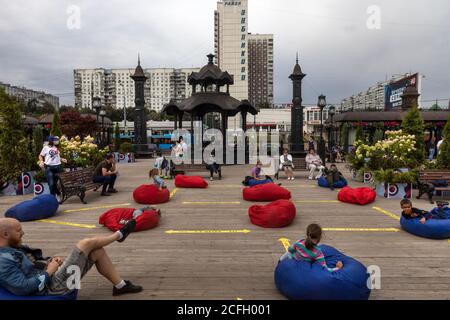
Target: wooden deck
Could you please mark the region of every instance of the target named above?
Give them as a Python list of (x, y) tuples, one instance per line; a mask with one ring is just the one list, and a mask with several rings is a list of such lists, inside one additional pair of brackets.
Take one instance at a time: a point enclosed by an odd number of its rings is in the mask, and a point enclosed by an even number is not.
[[(304, 236), (307, 224), (316, 222), (331, 230), (325, 232), (322, 242), (336, 247), (348, 255), (355, 257), (367, 266), (376, 265), (381, 268), (381, 290), (372, 290), (371, 299), (450, 299), (450, 244), (447, 240), (441, 241), (423, 239), (401, 231), (337, 231), (333, 228), (389, 228), (400, 229), (399, 221), (393, 217), (372, 208), (377, 207), (399, 216), (399, 201), (379, 198), (373, 205), (362, 207), (335, 202), (337, 192), (317, 187), (315, 181), (308, 181), (305, 173), (297, 173), (296, 181), (288, 181), (280, 174), (280, 182), (291, 191), (297, 208), (297, 217), (291, 226), (281, 229), (265, 229), (252, 225), (248, 219), (247, 208), (253, 204), (242, 200), (242, 181), (250, 166), (223, 167), (223, 180), (211, 182), (207, 190), (177, 189), (169, 203), (161, 205), (162, 217), (160, 225), (155, 229), (133, 234), (123, 243), (114, 243), (106, 249), (123, 277), (143, 286), (145, 290), (139, 294), (113, 298), (111, 285), (93, 269), (83, 280), (78, 299), (285, 299), (274, 286), (273, 273), (279, 257), (285, 252), (280, 238), (286, 238), (292, 241)], [(120, 193), (106, 198), (93, 191), (87, 193), (87, 205), (81, 204), (78, 198), (71, 198), (61, 206), (57, 215), (50, 220), (79, 224), (83, 226), (75, 226), (38, 222), (23, 223), (25, 234), (24, 243), (42, 248), (47, 255), (67, 255), (77, 241), (85, 237), (111, 233), (97, 224), (99, 215), (108, 209), (103, 206), (124, 207), (143, 207), (134, 203), (132, 193), (135, 187), (144, 183), (149, 183), (147, 173), (152, 164), (152, 160), (143, 160), (133, 164), (119, 165), (120, 174), (116, 187)], [(0, 198), (0, 209), (3, 213), (9, 206), (33, 196)], [(415, 200), (414, 205), (429, 210), (432, 206), (425, 200)], [(168, 180), (169, 188), (174, 191), (173, 180)], [(204, 231), (221, 230), (226, 233), (213, 233)], [(363, 185), (349, 181), (352, 186)], [(194, 231), (185, 234), (180, 231)]]

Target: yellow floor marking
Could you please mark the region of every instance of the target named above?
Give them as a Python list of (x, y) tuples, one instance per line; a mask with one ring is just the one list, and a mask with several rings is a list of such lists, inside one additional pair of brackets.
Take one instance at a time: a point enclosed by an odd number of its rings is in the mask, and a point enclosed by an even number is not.
[(401, 230), (397, 228), (323, 228), (324, 231), (328, 231), (347, 232), (398, 232)]
[(57, 221), (53, 220), (44, 219), (42, 220), (37, 220), (37, 222), (47, 223), (60, 225), (76, 227), (90, 229), (95, 229), (96, 227), (95, 225), (79, 224), (74, 223)]
[(94, 207), (85, 208), (75, 209), (65, 210), (62, 212), (67, 213), (75, 212), (88, 211), (100, 209), (111, 208), (115, 208), (123, 206), (129, 206), (132, 204), (130, 203), (124, 203), (122, 204), (116, 204), (104, 206)]
[(400, 217), (390, 212), (379, 207), (372, 207), (373, 209), (382, 213), (398, 221), (400, 220)]
[(252, 231), (245, 229), (241, 230), (169, 230), (164, 233), (171, 234), (216, 234), (235, 233), (249, 233)]
[(179, 189), (175, 188), (170, 192), (170, 198), (172, 198), (178, 190)]
[(285, 249), (287, 251), (290, 245), (290, 241), (289, 243), (290, 240), (286, 238), (281, 238), (277, 241), (280, 241)]
[(339, 201), (335, 200), (306, 200), (302, 201), (294, 201), (297, 203), (339, 203)]
[(236, 297), (236, 300), (244, 300), (238, 297)]
[(240, 202), (182, 202), (183, 205), (236, 205), (241, 204)]

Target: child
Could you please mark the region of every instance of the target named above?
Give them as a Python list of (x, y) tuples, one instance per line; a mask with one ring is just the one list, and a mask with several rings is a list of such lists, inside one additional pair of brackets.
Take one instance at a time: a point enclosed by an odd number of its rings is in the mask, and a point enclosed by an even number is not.
[(207, 166), (207, 168), (210, 172), (210, 180), (213, 181), (213, 174), (215, 173), (217, 174), (219, 169), (219, 165), (217, 163), (215, 156), (215, 150), (213, 150), (210, 155), (208, 159), (206, 160)]
[(429, 212), (427, 211), (415, 208), (412, 207), (412, 202), (408, 199), (402, 199), (400, 202), (401, 207), (402, 211), (402, 216), (406, 219), (413, 219), (420, 218), (420, 223), (425, 224), (426, 220), (427, 220), (427, 216), (429, 216)]
[(151, 169), (149, 173), (149, 178), (152, 179), (153, 179), (155, 185), (158, 186), (160, 191), (164, 188), (166, 188), (165, 184), (161, 177), (158, 175), (159, 171), (158, 169), (154, 168), (155, 169)]
[(449, 203), (447, 202), (438, 201), (436, 202), (437, 206), (437, 210), (432, 210), (434, 211), (432, 212), (437, 211), (437, 213), (433, 215), (433, 219), (439, 219), (443, 220), (448, 219), (445, 211), (447, 211), (444, 209), (448, 209), (445, 207), (449, 205)]
[(154, 168), (158, 169), (158, 173), (161, 177), (163, 174), (163, 170), (165, 170), (165, 173), (163, 177), (164, 178), (168, 176), (168, 173), (167, 175), (169, 168), (168, 161), (159, 151), (158, 156), (159, 157), (155, 159), (155, 161)]
[(307, 238), (303, 240), (299, 240), (289, 247), (287, 252), (280, 258), (280, 262), (288, 258), (292, 259), (301, 260), (305, 260), (311, 262), (319, 262), (323, 268), (326, 268), (329, 272), (333, 272), (343, 268), (343, 263), (340, 261), (337, 262), (335, 268), (329, 268), (326, 263), (324, 255), (318, 245), (321, 239), (322, 233), (321, 227), (317, 224), (312, 224), (307, 227)]

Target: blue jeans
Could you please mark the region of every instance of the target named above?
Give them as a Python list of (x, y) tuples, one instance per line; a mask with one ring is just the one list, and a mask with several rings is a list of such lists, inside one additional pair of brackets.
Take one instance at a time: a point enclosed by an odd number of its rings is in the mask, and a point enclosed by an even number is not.
[(429, 159), (430, 161), (433, 160), (435, 152), (435, 150), (436, 149), (433, 148), (429, 149)]
[(52, 166), (47, 166), (46, 164), (45, 169), (45, 173), (49, 187), (50, 192), (52, 195), (56, 195), (57, 193), (58, 192), (56, 182), (57, 184), (57, 178), (55, 175), (60, 172), (61, 172), (61, 167), (60, 165)]
[(104, 193), (107, 191), (108, 185), (110, 190), (114, 188), (114, 184), (117, 177), (116, 173), (112, 175), (106, 176), (94, 176), (93, 178), (93, 182), (97, 183), (101, 183), (103, 184), (102, 189), (102, 193)]

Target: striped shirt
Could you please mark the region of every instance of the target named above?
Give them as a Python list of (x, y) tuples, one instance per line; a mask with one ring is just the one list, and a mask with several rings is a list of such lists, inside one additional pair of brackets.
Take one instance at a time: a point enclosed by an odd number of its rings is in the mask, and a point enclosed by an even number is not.
[(289, 247), (288, 251), (294, 259), (299, 260), (305, 260), (311, 262), (317, 261), (322, 267), (326, 268), (329, 272), (333, 272), (339, 270), (339, 268), (329, 268), (326, 263), (324, 255), (320, 248), (316, 246), (311, 250), (306, 249), (305, 240), (299, 240)]

